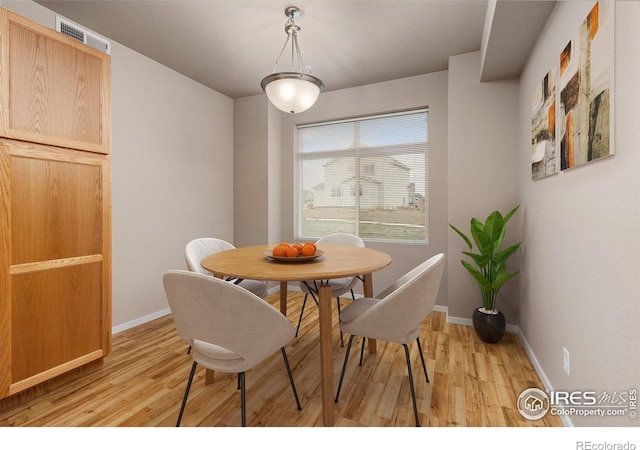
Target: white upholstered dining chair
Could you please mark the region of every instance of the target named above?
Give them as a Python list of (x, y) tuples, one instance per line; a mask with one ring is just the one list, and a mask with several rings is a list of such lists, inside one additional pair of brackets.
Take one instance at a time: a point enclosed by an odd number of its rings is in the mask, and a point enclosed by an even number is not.
[(198, 363), (208, 369), (225, 373), (237, 373), (241, 399), (241, 425), (246, 427), (246, 400), (245, 371), (254, 367), (280, 349), (296, 402), (298, 411), (301, 407), (284, 346), (295, 336), (295, 330), (289, 321), (281, 313), (268, 303), (245, 289), (217, 278), (188, 271), (173, 270), (165, 273), (163, 277), (164, 287), (178, 334), (191, 346), (193, 362), (176, 426), (180, 426), (181, 421), (196, 368)]
[[(359, 279), (359, 277), (349, 277), (326, 280), (331, 288), (331, 293), (332, 297), (336, 297), (338, 312), (339, 314), (341, 309), (340, 298), (345, 293), (350, 292), (353, 300), (355, 300), (353, 289)], [(347, 245), (358, 247), (365, 247), (363, 240), (357, 235), (346, 233), (334, 233), (318, 239), (316, 245), (328, 244)], [(297, 337), (299, 330), (307, 300), (310, 294), (317, 306), (318, 302), (316, 297), (318, 290), (317, 286), (318, 280), (311, 280), (298, 283), (301, 290), (305, 295), (296, 331)], [(341, 331), (341, 344), (343, 347), (343, 336)]]
[(375, 298), (361, 298), (347, 306), (341, 313), (340, 330), (351, 334), (348, 343), (335, 401), (338, 402), (350, 350), (355, 336), (363, 337), (360, 363), (362, 363), (362, 353), (364, 349), (364, 339), (369, 338), (402, 344), (404, 348), (416, 425), (420, 427), (408, 344), (416, 340), (426, 380), (429, 382), (426, 366), (419, 337), (421, 323), (431, 312), (435, 304), (444, 268), (445, 255), (441, 253), (430, 258), (400, 278)]
[[(201, 266), (202, 259), (210, 255), (218, 252), (235, 248), (233, 245), (226, 241), (216, 238), (211, 238), (206, 237), (192, 240), (185, 246), (185, 257), (188, 270), (202, 274), (213, 275)], [(268, 289), (266, 281), (254, 280), (240, 280), (227, 278), (227, 281), (237, 284), (264, 299), (268, 294)]]

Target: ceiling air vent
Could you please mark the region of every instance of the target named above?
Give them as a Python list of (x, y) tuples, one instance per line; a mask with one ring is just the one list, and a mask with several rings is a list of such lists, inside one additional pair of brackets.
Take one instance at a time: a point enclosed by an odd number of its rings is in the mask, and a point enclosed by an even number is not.
[(76, 40), (84, 43), (96, 49), (105, 53), (110, 54), (110, 42), (105, 40), (98, 36), (72, 23), (61, 17), (57, 16), (56, 19), (56, 30), (61, 33), (66, 35)]

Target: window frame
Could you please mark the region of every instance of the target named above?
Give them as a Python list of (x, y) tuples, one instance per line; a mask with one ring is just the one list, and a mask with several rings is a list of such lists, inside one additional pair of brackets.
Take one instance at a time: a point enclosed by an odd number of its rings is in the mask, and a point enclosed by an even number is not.
[[(425, 231), (423, 239), (402, 239), (362, 237), (364, 241), (390, 244), (407, 245), (428, 245), (430, 234), (429, 205), (429, 182), (430, 178), (429, 167), (430, 152), (429, 137), (429, 110), (427, 106), (392, 112), (367, 114), (344, 119), (326, 120), (294, 125), (294, 180), (293, 185), (294, 193), (293, 197), (294, 219), (294, 240), (316, 240), (323, 236), (305, 236), (302, 232), (302, 200), (303, 192), (301, 178), (301, 166), (302, 140), (300, 136), (300, 129), (343, 123), (361, 122), (367, 120), (424, 113), (426, 117), (426, 137), (424, 154), (425, 160), (425, 190), (424, 195), (425, 205), (424, 209)], [(356, 159), (357, 150), (346, 150), (324, 151), (319, 152), (326, 157), (339, 156), (346, 157), (351, 151)], [(356, 202), (355, 217), (359, 236), (360, 208), (359, 202)], [(362, 185), (358, 183), (359, 189), (359, 196), (362, 196)], [(343, 196), (353, 196), (354, 192), (343, 193)], [(356, 177), (361, 168), (355, 168)], [(384, 156), (384, 153), (379, 153), (375, 156)]]

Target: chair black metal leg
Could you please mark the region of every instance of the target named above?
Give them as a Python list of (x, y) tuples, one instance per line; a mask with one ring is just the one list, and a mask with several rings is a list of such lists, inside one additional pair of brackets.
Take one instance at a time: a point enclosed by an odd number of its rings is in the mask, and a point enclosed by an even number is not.
[(410, 386), (412, 398), (414, 412), (416, 424), (416, 427), (420, 427), (419, 419), (418, 415), (417, 404), (414, 387), (412, 372), (411, 367), (411, 363), (409, 353), (409, 349), (407, 344), (402, 344), (405, 350), (405, 354), (407, 363), (408, 373)]
[(297, 325), (295, 337), (297, 337), (301, 323), (302, 317), (303, 317), (303, 313), (305, 308), (308, 296), (308, 294), (305, 294), (305, 295), (299, 319), (298, 325)]
[(428, 376), (425, 362), (422, 349), (419, 338), (416, 339), (420, 356), (422, 363), (423, 368), (426, 380), (428, 382), (430, 381)]
[(186, 404), (190, 389), (197, 365), (197, 362), (193, 361), (192, 367), (186, 388), (184, 395), (183, 400), (177, 421), (176, 426), (176, 427), (180, 427), (181, 420)]
[[(340, 300), (340, 296), (336, 297), (337, 301), (337, 305), (339, 322), (341, 322), (340, 317), (341, 309)], [(344, 347), (343, 334), (342, 330), (340, 330), (340, 335), (341, 347)], [(352, 288), (351, 291), (352, 300), (355, 301), (355, 296)], [(362, 364), (362, 357), (361, 355), (360, 364), (361, 366)]]
[(297, 327), (295, 336), (297, 337), (298, 335), (301, 322), (308, 297), (310, 294), (316, 305), (319, 305), (317, 300), (314, 294), (314, 289), (317, 293), (317, 285), (315, 280), (314, 283), (314, 287), (310, 286), (307, 282), (304, 282), (308, 290), (308, 291), (305, 295)]
[(364, 349), (365, 345), (366, 338), (364, 337), (362, 337), (362, 343), (360, 355), (360, 360), (359, 365), (362, 366), (363, 358)]
[(241, 394), (241, 421), (242, 427), (246, 427), (246, 397), (245, 374), (243, 371), (238, 374), (238, 381), (240, 386)]
[(294, 382), (292, 374), (288, 360), (285, 349), (284, 347), (281, 347), (281, 352), (283, 356), (284, 362), (286, 367), (290, 382), (293, 392), (297, 405), (297, 410), (302, 410), (299, 400), (296, 388)]
[(318, 282), (317, 284), (314, 280), (313, 285), (313, 287), (309, 286), (306, 287), (308, 287), (310, 292), (309, 293), (314, 302), (316, 302), (316, 306), (320, 306), (320, 302), (319, 304), (315, 294), (314, 295), (314, 291), (317, 295), (318, 291)]
[(342, 370), (336, 395), (335, 402), (336, 403), (338, 402), (339, 396), (341, 389), (342, 384), (346, 369), (347, 362), (351, 347), (353, 340), (355, 336), (351, 335), (349, 339), (346, 352)]
[[(337, 306), (339, 322), (340, 322), (341, 305), (340, 304), (340, 297), (336, 297), (337, 302)], [(343, 337), (343, 333), (341, 329), (340, 331), (340, 335), (341, 347), (344, 347)]]

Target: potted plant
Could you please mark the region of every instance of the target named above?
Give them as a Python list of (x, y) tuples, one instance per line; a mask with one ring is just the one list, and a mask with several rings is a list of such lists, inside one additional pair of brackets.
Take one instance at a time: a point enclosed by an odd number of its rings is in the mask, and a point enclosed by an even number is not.
[(485, 342), (494, 343), (499, 341), (505, 333), (505, 317), (496, 307), (497, 294), (504, 283), (517, 275), (519, 271), (507, 273), (506, 268), (506, 262), (519, 248), (521, 243), (514, 244), (505, 249), (501, 249), (506, 231), (505, 225), (518, 209), (519, 204), (504, 217), (497, 210), (490, 213), (484, 223), (475, 218), (471, 219), (470, 231), (477, 248), (474, 252), (471, 240), (455, 226), (448, 224), (467, 244), (469, 251), (462, 252), (473, 261), (461, 260), (462, 264), (477, 282), (482, 294), (483, 306), (474, 310), (473, 319), (474, 328), (479, 337)]

